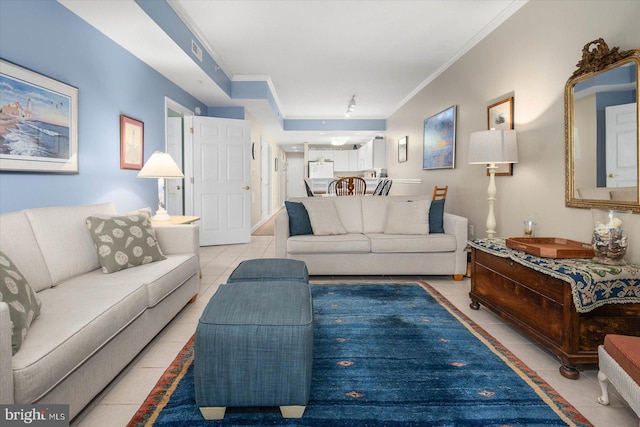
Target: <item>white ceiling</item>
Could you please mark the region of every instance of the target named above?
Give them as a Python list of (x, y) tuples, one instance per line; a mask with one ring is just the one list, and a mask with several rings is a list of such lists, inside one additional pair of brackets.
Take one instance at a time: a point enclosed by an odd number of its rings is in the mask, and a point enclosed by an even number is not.
[[(284, 119), (344, 119), (349, 100), (355, 93), (356, 107), (350, 119), (386, 119), (451, 64), (527, 2), (522, 0), (374, 0), (286, 0), (276, 1), (168, 0), (170, 4), (232, 81), (265, 80), (269, 82)], [(265, 100), (232, 100), (185, 54), (175, 44), (133, 1), (107, 0), (96, 2), (73, 0), (58, 0), (64, 5), (209, 106), (244, 106), (272, 139), (289, 151), (305, 142), (312, 144), (328, 144), (332, 136), (349, 136), (348, 144), (365, 142), (384, 132), (374, 131), (346, 132), (284, 131), (273, 110)], [(130, 24), (135, 20), (137, 25), (123, 25), (123, 15)], [(170, 51), (171, 61), (166, 60)]]

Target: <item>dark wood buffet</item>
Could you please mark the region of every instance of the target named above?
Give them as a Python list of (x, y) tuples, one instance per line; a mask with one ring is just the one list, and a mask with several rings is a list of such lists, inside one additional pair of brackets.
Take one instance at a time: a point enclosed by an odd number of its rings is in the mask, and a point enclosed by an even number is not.
[(640, 303), (616, 304), (606, 304), (585, 313), (579, 313), (574, 305), (570, 283), (538, 271), (507, 258), (502, 257), (472, 247), (470, 306), (474, 309), (479, 309), (481, 304), (506, 320), (525, 334), (558, 357), (561, 362), (560, 373), (567, 378), (575, 379), (579, 377), (579, 368), (598, 364), (597, 347), (604, 343), (604, 336), (611, 333), (640, 336)]

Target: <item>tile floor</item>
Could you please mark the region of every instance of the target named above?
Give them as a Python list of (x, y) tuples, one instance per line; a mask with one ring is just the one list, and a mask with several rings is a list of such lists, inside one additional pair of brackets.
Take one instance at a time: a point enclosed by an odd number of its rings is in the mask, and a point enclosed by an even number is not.
[[(71, 423), (75, 427), (124, 427), (140, 406), (160, 376), (195, 331), (197, 321), (208, 300), (215, 292), (219, 284), (225, 283), (227, 278), (240, 261), (247, 259), (274, 256), (273, 236), (254, 236), (249, 244), (207, 247), (201, 249), (202, 280), (199, 295), (196, 302), (187, 306), (127, 369)], [(610, 386), (611, 403), (607, 408), (594, 402), (600, 391), (595, 370), (582, 372), (579, 380), (567, 380), (558, 373), (558, 363), (554, 357), (520, 334), (484, 308), (476, 311), (470, 309), (468, 294), (471, 281), (467, 278), (457, 282), (446, 276), (426, 276), (420, 278), (425, 280), (474, 321), (481, 326), (542, 377), (596, 426), (607, 427), (639, 427), (638, 417), (622, 400), (614, 389)], [(351, 276), (347, 279), (387, 280), (391, 281), (414, 279), (406, 276), (366, 277), (361, 278)], [(337, 279), (332, 277), (311, 277), (312, 282), (325, 279)]]

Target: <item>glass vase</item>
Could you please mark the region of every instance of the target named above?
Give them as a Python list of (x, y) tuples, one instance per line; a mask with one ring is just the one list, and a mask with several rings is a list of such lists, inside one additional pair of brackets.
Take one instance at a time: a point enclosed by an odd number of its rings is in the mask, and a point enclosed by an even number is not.
[(593, 220), (594, 226), (592, 242), (594, 253), (593, 261), (598, 263), (610, 265), (623, 265), (627, 263), (624, 259), (628, 245), (627, 233), (623, 227), (627, 218), (632, 212), (631, 210), (625, 211), (596, 209), (592, 209)]

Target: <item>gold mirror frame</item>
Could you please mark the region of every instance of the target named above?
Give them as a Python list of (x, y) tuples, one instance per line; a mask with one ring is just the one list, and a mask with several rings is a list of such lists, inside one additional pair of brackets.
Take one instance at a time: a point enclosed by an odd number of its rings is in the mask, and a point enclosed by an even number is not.
[[(638, 91), (640, 72), (640, 49), (621, 51), (616, 47), (610, 50), (604, 40), (600, 38), (586, 44), (582, 51), (582, 58), (577, 64), (578, 69), (572, 75), (566, 83), (564, 95), (565, 109), (565, 203), (566, 207), (585, 208), (598, 208), (602, 209), (631, 210), (636, 213), (640, 213), (640, 186), (637, 187), (639, 191), (634, 202), (587, 199), (576, 198), (575, 172), (575, 158), (576, 150), (574, 142), (574, 87), (578, 83), (628, 63), (634, 63), (636, 67), (636, 103), (638, 103)], [(638, 126), (636, 133), (636, 153), (638, 157), (637, 161), (636, 183), (638, 183), (638, 170), (640, 166), (640, 108), (637, 108), (636, 122)]]

